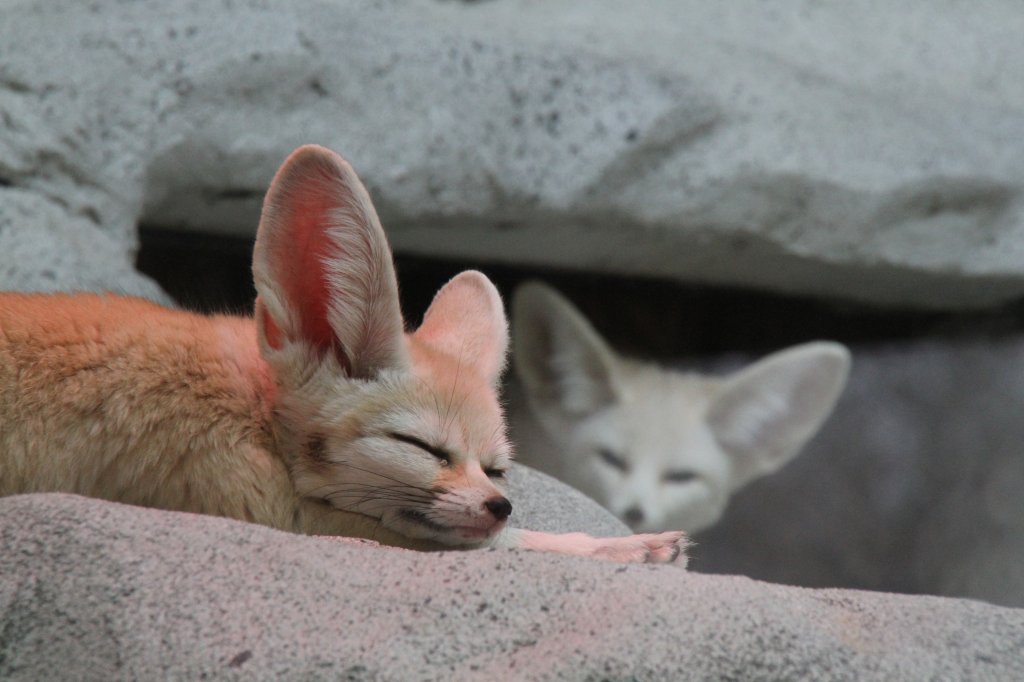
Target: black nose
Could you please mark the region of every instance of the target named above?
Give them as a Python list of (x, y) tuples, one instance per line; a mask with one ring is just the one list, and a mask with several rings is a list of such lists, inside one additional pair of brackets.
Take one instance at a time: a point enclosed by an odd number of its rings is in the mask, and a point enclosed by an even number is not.
[(630, 508), (623, 513), (623, 519), (628, 525), (634, 526), (644, 521), (644, 512), (638, 507), (635, 506)]
[(484, 505), (498, 521), (502, 521), (508, 518), (512, 510), (512, 506), (509, 500), (504, 497), (496, 497), (486, 500)]

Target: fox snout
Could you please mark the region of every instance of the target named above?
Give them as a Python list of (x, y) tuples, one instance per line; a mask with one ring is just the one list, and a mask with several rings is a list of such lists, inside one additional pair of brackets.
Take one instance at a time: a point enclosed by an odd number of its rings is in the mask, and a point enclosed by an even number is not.
[(644, 522), (645, 518), (643, 510), (638, 506), (634, 505), (622, 513), (622, 519), (631, 527), (635, 527)]
[(512, 506), (509, 500), (503, 496), (499, 496), (488, 499), (484, 502), (484, 506), (495, 518), (499, 522), (507, 519), (510, 515), (512, 510)]

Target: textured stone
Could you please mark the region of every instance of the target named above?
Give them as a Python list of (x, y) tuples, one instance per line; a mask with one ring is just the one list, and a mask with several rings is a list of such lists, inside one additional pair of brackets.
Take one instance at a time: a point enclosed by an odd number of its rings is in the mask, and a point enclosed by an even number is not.
[(729, 576), (704, 576), (665, 566), (615, 564), (513, 550), (424, 554), (361, 542), (297, 536), (225, 519), (144, 509), (64, 495), (32, 495), (0, 499), (0, 677), (6, 680), (79, 679), (329, 679), (370, 680), (614, 679), (618, 680), (795, 679), (834, 680), (1020, 679), (1024, 674), (1024, 612), (966, 600), (782, 587)]
[(17, 291), (110, 291), (146, 297), (166, 303), (172, 302), (155, 283), (135, 271), (130, 259), (131, 250), (126, 244), (126, 238), (118, 239), (86, 217), (69, 215), (65, 207), (40, 195), (18, 189), (0, 188), (0, 288)]
[[(992, 304), (1024, 294), (1024, 224), (1020, 191), (1024, 168), (1024, 18), (1012, 0), (973, 5), (922, 0), (852, 6), (838, 2), (707, 3), (675, 0), (560, 2), (308, 2), (285, 5), (250, 0), (220, 3), (178, 0), (155, 3), (48, 1), (7, 3), (0, 32), (0, 171), (4, 228), (39, 233), (43, 244), (69, 242), (55, 222), (90, 239), (101, 229), (113, 243), (114, 270), (130, 261), (135, 223), (252, 235), (266, 184), (283, 157), (300, 143), (319, 142), (344, 153), (368, 182), (397, 250), (462, 258), (563, 266), (940, 307)], [(30, 191), (48, 201), (53, 218), (20, 215), (5, 199), (14, 190)], [(19, 262), (14, 283), (51, 265)]]
[(508, 478), (509, 499), (513, 502), (513, 515), (510, 522), (518, 527), (547, 532), (567, 532), (584, 531), (597, 536), (611, 536), (624, 535), (630, 532), (627, 526), (587, 496), (541, 472), (524, 465), (517, 464), (511, 468)]

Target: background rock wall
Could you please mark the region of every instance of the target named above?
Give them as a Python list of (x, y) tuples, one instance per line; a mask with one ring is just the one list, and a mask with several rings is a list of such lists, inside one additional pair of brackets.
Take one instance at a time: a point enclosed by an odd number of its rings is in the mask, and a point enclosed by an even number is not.
[(1024, 168), (1024, 15), (1013, 0), (971, 5), (955, 2), (847, 3), (799, 1), (730, 4), (649, 0), (632, 3), (510, 0), (495, 2), (309, 2), (286, 6), (250, 0), (216, 4), (185, 0), (154, 3), (7, 2), (0, 37), (0, 247), (22, 256), (0, 272), (12, 286), (52, 288), (74, 284), (41, 255), (47, 244), (71, 247), (88, 235), (92, 255), (65, 257), (64, 266), (89, 268), (101, 257), (122, 275), (133, 251), (135, 222), (251, 235), (267, 180), (290, 149), (304, 142), (322, 143), (346, 154), (369, 184), (400, 252), (579, 268), (939, 307), (975, 306), (1003, 301), (1024, 293), (1024, 224), (1020, 191)]

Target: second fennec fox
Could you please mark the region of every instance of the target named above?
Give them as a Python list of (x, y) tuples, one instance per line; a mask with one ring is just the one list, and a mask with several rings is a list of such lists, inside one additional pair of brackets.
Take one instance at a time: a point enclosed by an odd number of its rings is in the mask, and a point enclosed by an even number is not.
[(506, 528), (512, 506), (503, 493), (503, 478), (512, 458), (497, 390), (509, 340), (502, 303), (493, 285), (479, 272), (464, 272), (441, 288), (417, 331), (405, 334), (390, 249), (366, 190), (344, 159), (326, 149), (307, 145), (291, 155), (275, 176), (265, 201), (254, 254), (255, 319), (221, 316), (209, 317), (168, 309), (142, 300), (99, 295), (0, 295), (0, 494), (59, 491), (160, 508), (227, 516), (296, 532), (370, 537), (395, 546), (422, 547), (501, 545), (626, 561), (686, 562), (682, 532), (597, 539), (580, 533), (558, 535)]
[(517, 291), (513, 307), (514, 358), (519, 382), (510, 387), (512, 435), (524, 462), (545, 471), (592, 496), (636, 530), (650, 531), (673, 526), (693, 533), (714, 523), (722, 514), (732, 493), (756, 478), (774, 472), (795, 456), (826, 420), (847, 380), (850, 354), (841, 344), (827, 342), (806, 343), (774, 354), (725, 378), (679, 371), (617, 355), (566, 298), (540, 283), (527, 283)]

